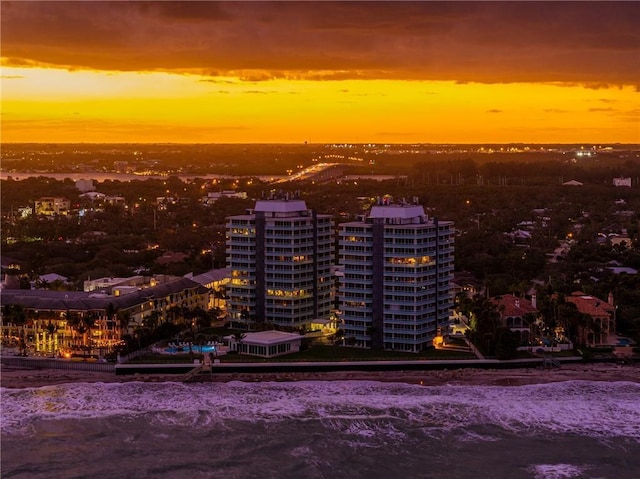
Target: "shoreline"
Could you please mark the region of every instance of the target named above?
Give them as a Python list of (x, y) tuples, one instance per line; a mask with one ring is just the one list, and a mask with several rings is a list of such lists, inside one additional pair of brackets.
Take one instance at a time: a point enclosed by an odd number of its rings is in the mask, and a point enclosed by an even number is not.
[[(397, 382), (430, 386), (520, 386), (530, 384), (542, 384), (575, 380), (612, 382), (621, 381), (640, 383), (640, 364), (587, 363), (589, 364), (567, 364), (555, 369), (532, 368), (510, 369), (482, 369), (468, 368), (420, 371), (346, 371), (324, 372), (294, 372), (228, 373), (202, 373), (194, 378), (190, 383), (239, 381), (246, 382), (344, 381), (366, 381)], [(0, 373), (0, 387), (8, 389), (41, 387), (62, 384), (86, 382), (90, 383), (159, 382), (174, 382), (181, 383), (184, 375), (176, 374), (137, 374), (129, 376), (116, 375), (110, 372), (95, 372), (75, 370), (41, 369), (30, 369), (2, 366)]]

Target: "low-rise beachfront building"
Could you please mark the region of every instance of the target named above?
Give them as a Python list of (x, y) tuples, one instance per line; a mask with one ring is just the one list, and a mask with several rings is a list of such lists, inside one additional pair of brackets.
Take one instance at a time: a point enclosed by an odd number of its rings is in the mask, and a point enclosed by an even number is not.
[(394, 203), (390, 197), (385, 197), (373, 206), (369, 214), (358, 221), (339, 224), (339, 261), (343, 273), (340, 278), (339, 305), (345, 344), (366, 348), (418, 352), (432, 347), (434, 339), (448, 323), (450, 312), (453, 306), (454, 233), (453, 222), (429, 218), (417, 201)]
[(64, 351), (89, 350), (96, 352), (108, 352), (121, 343), (124, 335), (133, 334), (137, 327), (152, 319), (159, 321), (176, 321), (174, 311), (192, 310), (198, 308), (206, 309), (209, 299), (209, 289), (184, 277), (163, 284), (117, 296), (76, 291), (66, 291), (3, 289), (0, 297), (2, 342), (6, 344), (24, 342), (27, 349), (34, 353), (56, 355)]
[(231, 350), (235, 350), (242, 354), (270, 358), (293, 353), (299, 351), (303, 336), (301, 334), (271, 330), (269, 331), (252, 332), (244, 333), (240, 337), (232, 336), (228, 336), (224, 338), (228, 343)]

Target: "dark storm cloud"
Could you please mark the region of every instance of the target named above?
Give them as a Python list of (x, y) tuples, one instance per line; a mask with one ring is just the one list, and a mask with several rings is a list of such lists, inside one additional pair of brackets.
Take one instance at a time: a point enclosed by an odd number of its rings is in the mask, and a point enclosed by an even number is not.
[(204, 22), (211, 22), (229, 20), (233, 18), (228, 12), (223, 9), (221, 4), (216, 2), (196, 1), (198, 2), (172, 1), (163, 1), (159, 2), (151, 2), (137, 3), (138, 8), (144, 13), (154, 14), (169, 21)]
[(465, 82), (568, 82), (606, 85), (637, 84), (640, 77), (640, 8), (633, 2), (219, 2), (2, 2), (2, 54), (11, 65), (47, 64), (65, 67), (131, 71), (142, 70), (184, 71), (234, 76), (255, 81), (277, 78), (328, 80), (359, 78), (384, 78), (442, 80)]

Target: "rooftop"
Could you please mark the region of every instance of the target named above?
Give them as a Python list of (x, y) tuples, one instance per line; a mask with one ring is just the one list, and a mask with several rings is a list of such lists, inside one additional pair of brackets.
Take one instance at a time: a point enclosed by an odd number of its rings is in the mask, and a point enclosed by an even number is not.
[(369, 218), (395, 218), (408, 219), (424, 217), (425, 215), (423, 206), (412, 204), (391, 204), (389, 205), (377, 205), (373, 206), (369, 214)]
[(296, 333), (292, 333), (272, 330), (268, 331), (252, 332), (245, 333), (245, 335), (243, 342), (246, 343), (265, 345), (270, 345), (302, 339), (302, 336)]
[(570, 302), (576, 305), (577, 309), (582, 313), (590, 315), (592, 317), (596, 317), (609, 316), (614, 313), (615, 309), (614, 306), (605, 301), (594, 296), (588, 295), (579, 291), (573, 293), (565, 298), (567, 302)]
[(258, 200), (253, 211), (260, 212), (268, 212), (283, 213), (302, 212), (307, 211), (305, 200), (294, 199), (290, 200), (286, 199), (272, 199), (268, 200)]
[(528, 313), (536, 313), (537, 309), (529, 299), (518, 297), (510, 294), (506, 294), (498, 297), (492, 298), (491, 301), (496, 304), (503, 317), (520, 317)]

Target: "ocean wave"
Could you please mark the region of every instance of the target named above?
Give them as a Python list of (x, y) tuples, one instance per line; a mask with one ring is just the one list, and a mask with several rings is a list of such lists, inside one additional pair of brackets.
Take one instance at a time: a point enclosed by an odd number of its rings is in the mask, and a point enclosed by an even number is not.
[[(508, 431), (525, 434), (567, 433), (604, 439), (622, 437), (640, 442), (640, 425), (637, 420), (640, 415), (640, 384), (628, 382), (600, 382), (578, 381), (511, 387), (487, 386), (448, 386), (428, 387), (398, 383), (366, 381), (301, 381), (292, 383), (276, 382), (246, 383), (242, 382), (193, 384), (132, 382), (122, 383), (75, 383), (24, 389), (0, 389), (2, 397), (2, 412), (0, 428), (3, 434), (29, 434), (35, 421), (53, 421), (59, 419), (87, 419), (146, 415), (154, 424), (181, 427), (204, 428), (230, 420), (257, 422), (291, 420), (318, 421), (328, 428), (348, 433), (364, 441), (371, 435), (400, 439), (404, 428), (418, 428), (437, 430), (467, 429), (473, 426), (493, 425)], [(402, 422), (403, 428), (395, 427), (396, 422)]]
[(529, 468), (534, 475), (534, 479), (569, 479), (579, 477), (589, 468), (585, 466), (579, 466), (568, 464), (540, 464), (538, 465), (534, 465)]

